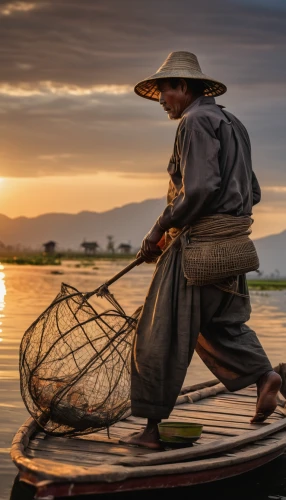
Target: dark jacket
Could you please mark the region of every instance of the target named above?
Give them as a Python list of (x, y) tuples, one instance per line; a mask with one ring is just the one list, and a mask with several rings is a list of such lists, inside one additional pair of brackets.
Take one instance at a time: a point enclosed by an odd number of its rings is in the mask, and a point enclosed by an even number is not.
[(173, 153), (167, 169), (170, 176), (170, 180), (167, 201), (167, 206), (160, 217), (160, 224), (167, 229), (174, 227), (181, 228), (187, 225), (191, 225), (203, 216), (223, 213), (235, 216), (252, 215), (252, 207), (260, 201), (261, 194), (259, 185), (252, 168), (250, 140), (246, 129), (236, 117), (216, 104), (214, 98), (202, 96), (192, 103), (184, 112), (179, 124), (176, 135)]

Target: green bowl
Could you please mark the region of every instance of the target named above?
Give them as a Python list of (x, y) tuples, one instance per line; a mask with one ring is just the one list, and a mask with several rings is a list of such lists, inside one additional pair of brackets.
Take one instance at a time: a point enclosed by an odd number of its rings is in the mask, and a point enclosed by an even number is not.
[(196, 440), (201, 436), (203, 425), (199, 423), (194, 423), (180, 422), (162, 422), (158, 424), (158, 428), (161, 440), (169, 442), (192, 442)]

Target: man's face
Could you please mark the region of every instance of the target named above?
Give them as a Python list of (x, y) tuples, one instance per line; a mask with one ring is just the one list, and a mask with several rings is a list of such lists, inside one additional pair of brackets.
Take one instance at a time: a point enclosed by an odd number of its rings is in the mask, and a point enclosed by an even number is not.
[(175, 120), (181, 118), (182, 113), (188, 104), (188, 100), (185, 92), (181, 85), (178, 85), (175, 89), (171, 87), (170, 83), (167, 81), (161, 81), (158, 83), (159, 97), (159, 102), (168, 114), (169, 119)]

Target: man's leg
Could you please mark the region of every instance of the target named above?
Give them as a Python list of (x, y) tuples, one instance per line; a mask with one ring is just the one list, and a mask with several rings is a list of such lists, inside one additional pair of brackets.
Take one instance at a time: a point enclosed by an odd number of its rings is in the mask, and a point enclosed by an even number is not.
[(199, 304), (200, 296), (200, 291), (186, 286), (186, 281), (182, 272), (180, 247), (174, 245), (158, 262), (139, 320), (133, 347), (131, 367), (131, 415), (147, 419), (147, 426), (140, 432), (119, 440), (123, 443), (148, 447), (155, 450), (160, 448), (159, 434), (157, 424), (164, 419), (168, 419), (184, 381), (190, 359), (195, 347), (199, 330), (200, 312)]
[(273, 413), (277, 404), (276, 398), (281, 385), (281, 377), (274, 371), (268, 358), (254, 331), (245, 324), (249, 319), (251, 310), (249, 298), (245, 297), (248, 291), (245, 277), (241, 276), (235, 291), (241, 294), (242, 296), (221, 290), (216, 287), (202, 287), (201, 298), (201, 305), (203, 313), (201, 324), (201, 333), (198, 338), (196, 350), (203, 361), (219, 380), (231, 391), (239, 390), (252, 384), (257, 383), (257, 404), (256, 411), (251, 423), (262, 422)]
[(263, 422), (265, 420), (273, 413), (277, 405), (277, 394), (281, 387), (282, 381), (281, 377), (273, 369), (260, 377), (257, 382), (257, 401), (256, 412), (254, 416), (250, 422), (253, 423)]
[(128, 444), (130, 445), (141, 446), (146, 447), (150, 449), (161, 449), (159, 437), (158, 424), (161, 420), (152, 419), (148, 419), (146, 427), (144, 428), (138, 433), (137, 432), (126, 437), (120, 440), (120, 443)]

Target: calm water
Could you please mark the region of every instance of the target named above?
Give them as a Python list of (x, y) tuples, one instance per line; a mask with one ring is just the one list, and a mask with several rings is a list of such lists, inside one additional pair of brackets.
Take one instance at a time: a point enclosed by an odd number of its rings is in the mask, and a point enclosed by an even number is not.
[[(10, 458), (9, 451), (13, 436), (25, 419), (29, 416), (23, 404), (19, 390), (18, 355), (21, 338), (27, 328), (50, 303), (60, 289), (61, 282), (65, 282), (78, 288), (82, 291), (91, 291), (121, 270), (129, 262), (119, 261), (114, 262), (100, 261), (93, 267), (80, 267), (74, 262), (67, 262), (60, 267), (0, 266), (0, 446), (0, 500), (17, 500), (32, 499), (33, 496), (29, 488), (19, 485), (17, 481), (17, 470)], [(252, 499), (286, 499), (286, 459), (282, 457), (260, 470), (236, 479), (215, 483), (190, 489), (180, 489), (180, 498), (198, 498), (205, 495), (223, 499), (231, 498)], [(286, 292), (252, 293), (252, 302), (253, 312), (249, 324), (257, 333), (273, 365), (286, 361), (285, 341), (286, 337)], [(143, 301), (148, 288), (154, 266), (143, 264), (122, 278), (110, 288), (127, 313), (132, 313)], [(214, 378), (213, 376), (195, 354), (185, 382), (190, 384)], [(136, 499), (145, 498), (147, 493), (136, 493)], [(123, 496), (131, 498), (130, 493)], [(58, 271), (64, 274), (53, 274)]]

